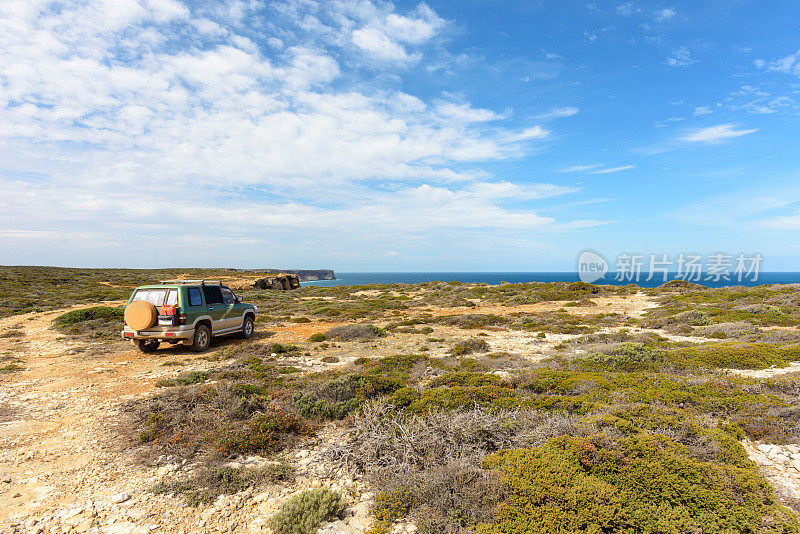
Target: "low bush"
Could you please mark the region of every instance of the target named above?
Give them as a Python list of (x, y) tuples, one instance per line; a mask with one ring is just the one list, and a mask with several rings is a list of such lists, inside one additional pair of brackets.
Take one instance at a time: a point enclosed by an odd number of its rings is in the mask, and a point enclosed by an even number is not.
[(483, 466), (499, 471), (502, 483), (508, 488), (509, 496), (499, 507), (495, 521), (481, 525), (477, 530), (482, 533), (552, 532), (554, 524), (563, 532), (798, 532), (798, 522), (794, 515), (776, 502), (772, 490), (753, 468), (740, 468), (709, 462), (701, 462), (688, 457), (684, 448), (663, 436), (639, 433), (634, 436), (614, 439), (601, 435), (590, 437), (557, 437), (540, 447), (496, 453), (486, 458)]
[(120, 307), (94, 306), (96, 307), (84, 308), (70, 311), (58, 316), (54, 321), (57, 326), (67, 326), (76, 324), (82, 322), (99, 319), (109, 321), (120, 322), (124, 315), (124, 308)]
[(483, 328), (492, 325), (499, 325), (508, 323), (509, 319), (501, 316), (490, 314), (462, 314), (458, 315), (443, 316), (438, 318), (438, 322), (445, 325), (456, 326), (465, 329), (470, 329)]
[(323, 522), (329, 521), (342, 515), (345, 507), (344, 500), (339, 493), (325, 488), (313, 488), (302, 492), (292, 497), (282, 505), (280, 509), (269, 521), (269, 526), (274, 534), (314, 534)]
[(473, 338), (471, 339), (460, 341), (452, 346), (450, 353), (454, 355), (465, 355), (477, 352), (489, 352), (490, 348), (489, 344), (485, 340)]
[(376, 507), (377, 516), (388, 522), (407, 514), (416, 520), (421, 532), (437, 533), (456, 532), (476, 523), (490, 521), (497, 505), (504, 495), (497, 473), (481, 468), (481, 461), (487, 453), (510, 448), (536, 446), (557, 435), (578, 433), (575, 419), (561, 414), (542, 414), (530, 409), (492, 411), (477, 406), (450, 411), (434, 411), (421, 415), (396, 410), (390, 405), (375, 401), (366, 404), (358, 415), (354, 416), (351, 430), (344, 439), (326, 451), (326, 457), (335, 465), (362, 474), (381, 491)]
[(369, 532), (374, 534), (388, 532), (393, 522), (406, 517), (417, 502), (413, 492), (407, 489), (402, 489), (391, 491), (383, 491), (376, 496), (371, 509), (371, 513), (375, 520)]
[(515, 398), (516, 392), (513, 388), (487, 385), (485, 386), (462, 386), (442, 387), (426, 390), (421, 393), (419, 398), (406, 407), (413, 412), (422, 413), (437, 409), (449, 410), (476, 405), (492, 405), (510, 407), (516, 406)]
[(288, 354), (300, 351), (300, 348), (295, 345), (287, 344), (273, 343), (269, 346), (272, 353), (277, 354)]
[[(292, 390), (285, 387), (276, 388), (270, 385), (271, 378), (248, 382), (253, 374), (244, 373), (237, 383), (231, 383), (229, 378), (223, 378), (228, 372), (216, 374), (217, 383), (182, 386), (170, 382), (170, 388), (149, 398), (133, 401), (125, 406), (124, 428), (130, 440), (143, 446), (142, 456), (165, 454), (188, 458), (196, 456), (217, 457), (240, 452), (275, 453), (294, 443), (297, 438), (312, 433), (313, 426), (275, 401), (282, 396), (291, 394)], [(281, 383), (282, 379), (276, 378), (274, 383)], [(290, 398), (285, 401), (292, 407)]]
[(342, 341), (370, 341), (387, 335), (386, 331), (371, 324), (353, 324), (351, 325), (343, 325), (332, 328), (324, 334), (325, 338), (329, 340)]
[(13, 363), (2, 366), (0, 366), (0, 374), (5, 374), (23, 370), (25, 368), (24, 367)]
[(316, 333), (311, 335), (308, 339), (309, 342), (316, 343), (323, 342), (327, 340), (327, 338), (324, 334), (320, 333)]
[(73, 310), (57, 317), (53, 322), (54, 328), (60, 332), (68, 335), (94, 339), (98, 338), (121, 341), (120, 334), (123, 322), (124, 309), (104, 306), (98, 306), (89, 308)]
[(333, 419), (342, 419), (366, 400), (381, 395), (391, 394), (402, 387), (402, 382), (380, 376), (360, 374), (350, 374), (326, 382), (316, 383), (305, 390), (295, 394), (293, 399), (299, 413), (303, 416), (310, 419), (322, 418)]
[(706, 312), (696, 310), (686, 311), (687, 312), (678, 313), (675, 317), (676, 322), (690, 326), (706, 326), (712, 324), (712, 321), (710, 317)]
[(624, 343), (606, 348), (601, 352), (579, 357), (571, 360), (572, 364), (581, 369), (589, 369), (630, 372), (635, 371), (654, 371), (660, 369), (666, 359), (664, 351), (644, 343)]
[(774, 365), (785, 366), (790, 362), (800, 360), (800, 345), (781, 345), (762, 343), (715, 342), (695, 345), (670, 351), (668, 357), (672, 364), (680, 368), (695, 367), (718, 368), (753, 369), (764, 369)]
[(26, 335), (25, 332), (17, 329), (12, 329), (7, 331), (0, 334), (0, 338), (18, 338), (22, 337)]
[(508, 387), (508, 384), (504, 384), (502, 379), (498, 375), (476, 372), (465, 372), (451, 372), (435, 378), (428, 384), (429, 388), (435, 388), (441, 386), (485, 386), (489, 385), (498, 386), (503, 385)]
[(194, 506), (211, 503), (220, 495), (234, 494), (255, 487), (289, 481), (293, 478), (293, 471), (287, 464), (277, 464), (255, 469), (247, 468), (231, 468), (221, 467), (204, 469), (187, 480), (181, 481), (162, 481), (151, 487), (149, 491), (154, 494), (178, 494), (186, 496), (189, 506)]
[(220, 451), (224, 454), (235, 454), (248, 453), (271, 454), (284, 449), (294, 436), (307, 434), (311, 433), (312, 427), (297, 416), (287, 412), (278, 406), (270, 405), (265, 413), (258, 413), (248, 420), (243, 429), (240, 425), (232, 425), (223, 430), (217, 442)]

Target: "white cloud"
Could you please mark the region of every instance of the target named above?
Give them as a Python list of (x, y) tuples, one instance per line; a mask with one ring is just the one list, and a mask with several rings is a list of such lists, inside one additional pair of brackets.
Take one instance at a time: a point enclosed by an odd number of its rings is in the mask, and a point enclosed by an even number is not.
[(354, 31), (352, 35), (353, 41), (358, 47), (377, 58), (382, 60), (399, 61), (406, 61), (412, 58), (400, 44), (393, 40), (383, 32), (375, 28), (362, 28)]
[(565, 107), (557, 108), (553, 109), (541, 114), (537, 115), (535, 118), (539, 120), (548, 120), (558, 118), (563, 118), (573, 116), (579, 113), (579, 108), (572, 106)]
[(592, 174), (607, 174), (619, 172), (635, 168), (635, 165), (627, 165), (623, 166), (615, 167), (611, 168), (603, 169), (592, 171)]
[(407, 16), (390, 13), (378, 14), (371, 10), (365, 10), (366, 20), (362, 26), (352, 31), (352, 41), (359, 48), (378, 60), (404, 62), (419, 60), (420, 55), (416, 53), (409, 53), (405, 47), (409, 46), (420, 45), (432, 39), (440, 29), (444, 27), (445, 21), (437, 16), (435, 12), (422, 3), (415, 11)]
[(778, 209), (787, 208), (800, 201), (800, 188), (787, 188), (766, 190), (759, 188), (720, 195), (716, 197), (692, 203), (672, 212), (668, 216), (686, 223), (713, 226), (730, 226), (736, 224), (745, 224), (749, 227), (758, 226), (770, 226), (776, 228), (791, 224), (792, 216), (784, 217), (764, 217), (764, 213), (773, 212)]
[(696, 116), (700, 116), (709, 114), (713, 113), (713, 110), (706, 106), (700, 106), (695, 108), (693, 115)]
[(677, 12), (672, 8), (664, 8), (654, 12), (654, 17), (656, 21), (661, 22), (665, 22), (670, 20), (676, 16)]
[(602, 166), (602, 164), (593, 164), (589, 165), (577, 165), (562, 169), (557, 172), (582, 172), (592, 170), (598, 168)]
[(506, 138), (511, 142), (521, 141), (544, 138), (548, 136), (550, 132), (537, 125), (532, 127), (526, 128), (520, 132), (511, 134)]
[(673, 50), (672, 54), (666, 61), (667, 65), (674, 67), (687, 66), (697, 62), (691, 56), (690, 51), (685, 47), (681, 47)]
[(174, 0), (147, 0), (146, 4), (151, 12), (154, 21), (158, 23), (163, 23), (178, 19), (182, 20), (188, 18), (190, 14), (189, 9), (181, 3)]
[(767, 70), (781, 72), (798, 76), (800, 76), (800, 49), (798, 51), (782, 58), (768, 62), (762, 59), (756, 59), (754, 62), (755, 66), (759, 68), (766, 68)]
[(692, 142), (714, 143), (719, 142), (725, 139), (733, 138), (742, 136), (757, 132), (759, 129), (735, 129), (739, 125), (733, 124), (724, 124), (696, 130), (681, 137), (682, 140)]
[(800, 230), (800, 210), (790, 215), (766, 218), (760, 221), (760, 225), (768, 228), (782, 230)]
[(437, 107), (438, 113), (447, 119), (463, 123), (484, 122), (499, 120), (505, 117), (490, 110), (469, 107), (469, 104), (457, 104), (456, 103), (440, 103)]
[(628, 2), (618, 5), (616, 9), (618, 13), (624, 16), (630, 16), (641, 11), (640, 8), (636, 7), (632, 2)]
[[(368, 223), (383, 240), (400, 239), (412, 232), (436, 234), (439, 228), (498, 229), (519, 232), (570, 224), (539, 215), (530, 205), (511, 209), (506, 204), (576, 191), (552, 185), (527, 186), (499, 181), (472, 165), (526, 154), (531, 142), (549, 136), (543, 127), (505, 124), (510, 112), (471, 107), (464, 99), (454, 103), (431, 102), (359, 75), (361, 70), (373, 68), (377, 52), (354, 53), (353, 35), (372, 28), (403, 50), (380, 69), (398, 81), (410, 56), (420, 57), (446, 23), (425, 5), (407, 13), (396, 13), (393, 4), (356, 2), (287, 3), (280, 12), (281, 31), (263, 38), (270, 48), (255, 46), (259, 18), (256, 3), (229, 1), (189, 9), (177, 2), (119, 2), (93, 2), (60, 4), (57, 18), (47, 9), (7, 2), (0, 5), (0, 192), (0, 226), (6, 230), (0, 242), (24, 235), (48, 236), (55, 229), (69, 238), (52, 244), (64, 254), (113, 253), (121, 258), (144, 252), (146, 246), (181, 230), (183, 236), (173, 252), (176, 263), (184, 263), (181, 254), (199, 250), (203, 235), (274, 245), (276, 236), (285, 235), (285, 242), (308, 228), (338, 228), (355, 243)], [(23, 254), (25, 244), (17, 239), (12, 250)], [(38, 176), (33, 183), (13, 177)]]

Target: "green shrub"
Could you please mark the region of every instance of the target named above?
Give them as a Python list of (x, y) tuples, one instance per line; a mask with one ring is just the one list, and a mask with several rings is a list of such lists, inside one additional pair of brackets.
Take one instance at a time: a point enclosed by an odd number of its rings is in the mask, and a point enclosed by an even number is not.
[(405, 489), (391, 491), (383, 491), (376, 496), (372, 506), (371, 511), (375, 521), (369, 530), (369, 534), (378, 534), (388, 532), (392, 523), (407, 516), (413, 507), (418, 503), (412, 491)]
[(232, 468), (220, 467), (202, 470), (187, 480), (181, 481), (162, 481), (151, 487), (149, 491), (154, 494), (180, 494), (185, 495), (190, 506), (194, 506), (213, 502), (218, 496), (238, 493), (252, 487), (256, 487), (265, 484), (274, 484), (278, 482), (291, 480), (293, 476), (292, 468), (285, 464), (277, 464), (258, 469), (246, 468)]
[(607, 350), (605, 353), (596, 353), (573, 359), (572, 363), (583, 369), (596, 369), (631, 372), (635, 371), (656, 370), (660, 368), (665, 360), (665, 351), (643, 343), (624, 343)]
[(772, 490), (753, 468), (741, 468), (694, 460), (687, 456), (685, 448), (662, 436), (641, 433), (613, 441), (602, 435), (590, 438), (568, 437), (553, 438), (544, 445), (530, 449), (506, 451), (488, 456), (483, 464), (487, 468), (498, 469), (510, 495), (498, 510), (496, 522), (479, 526), (478, 533), (551, 533), (555, 525), (562, 532), (798, 532), (798, 522), (792, 513), (776, 503)]
[(677, 322), (691, 326), (706, 326), (712, 324), (713, 322), (707, 312), (695, 310), (678, 313), (675, 317)]
[(269, 525), (274, 534), (314, 534), (323, 522), (332, 520), (343, 513), (345, 506), (344, 501), (340, 494), (325, 488), (317, 488), (306, 490), (294, 496), (284, 503), (280, 509), (269, 521)]
[(75, 324), (86, 321), (101, 319), (108, 321), (121, 321), (124, 315), (124, 308), (120, 307), (94, 306), (93, 307), (69, 311), (57, 317), (54, 321), (58, 326), (66, 326)]
[(440, 409), (451, 410), (477, 404), (492, 404), (510, 407), (514, 405), (515, 390), (510, 387), (488, 386), (463, 386), (443, 387), (427, 390), (421, 393), (420, 398), (409, 404), (409, 409), (415, 412), (423, 413), (433, 409)]
[(204, 371), (189, 371), (179, 375), (175, 378), (175, 382), (180, 385), (190, 385), (200, 383), (205, 381), (208, 379), (209, 373)]
[(483, 328), (490, 325), (494, 325), (505, 324), (509, 322), (508, 318), (492, 314), (461, 314), (457, 315), (443, 316), (437, 319), (439, 323), (452, 326), (457, 326), (463, 329), (470, 329)]
[(435, 388), (441, 386), (472, 386), (501, 385), (502, 381), (498, 375), (476, 372), (452, 372), (433, 379), (429, 384), (429, 388)]
[(462, 355), (471, 354), (477, 352), (487, 352), (491, 349), (486, 341), (482, 339), (474, 339), (465, 340), (457, 342), (451, 349), (450, 353), (454, 355)]
[(249, 420), (243, 428), (239, 425), (229, 427), (218, 439), (218, 447), (223, 454), (248, 453), (270, 454), (284, 449), (287, 436), (310, 433), (311, 427), (296, 415), (287, 412), (275, 405), (270, 405), (267, 412), (256, 415)]
[(327, 340), (326, 336), (324, 334), (320, 333), (316, 333), (311, 335), (308, 339), (308, 341), (314, 343), (323, 342)]
[(403, 386), (402, 382), (381, 376), (357, 374), (350, 374), (319, 384), (315, 384), (304, 391), (295, 394), (293, 400), (298, 411), (302, 416), (311, 419), (319, 418), (342, 419), (366, 400), (382, 394), (390, 394)]
[(12, 373), (13, 372), (19, 371), (25, 369), (22, 366), (12, 363), (4, 366), (0, 367), (0, 374)]
[(273, 343), (271, 346), (271, 352), (277, 354), (286, 354), (300, 351), (300, 348), (294, 345), (288, 344)]
[(716, 342), (703, 344), (673, 350), (667, 355), (674, 366), (681, 368), (692, 367), (723, 368), (750, 369), (764, 369), (774, 365), (785, 366), (790, 362), (800, 360), (800, 345), (782, 345), (763, 343)]
[(352, 324), (350, 325), (343, 325), (332, 328), (324, 334), (326, 339), (338, 341), (367, 341), (387, 336), (387, 332), (385, 330), (370, 324)]
[(407, 387), (403, 387), (394, 392), (387, 401), (398, 408), (404, 408), (410, 405), (419, 399), (419, 393), (413, 388)]
[(424, 363), (431, 365), (436, 365), (436, 362), (427, 356), (423, 355), (394, 355), (381, 358), (359, 358), (354, 361), (355, 364), (363, 368), (365, 373), (402, 380), (408, 380), (412, 369)]

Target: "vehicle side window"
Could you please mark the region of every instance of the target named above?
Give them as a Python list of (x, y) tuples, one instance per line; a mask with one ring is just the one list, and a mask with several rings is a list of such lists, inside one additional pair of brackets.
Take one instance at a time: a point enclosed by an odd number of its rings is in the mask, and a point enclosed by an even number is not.
[(173, 305), (171, 306), (176, 306), (178, 303), (178, 291), (175, 289), (173, 289), (168, 292), (166, 300), (166, 305), (168, 306)]
[(224, 300), (224, 303), (229, 305), (235, 303), (235, 296), (231, 290), (227, 288), (221, 288), (222, 295)]
[(188, 292), (189, 296), (189, 306), (202, 306), (202, 299), (200, 289), (196, 287), (192, 287), (194, 288), (189, 288)]
[(219, 286), (203, 286), (203, 291), (206, 301), (206, 305), (223, 304), (223, 298), (222, 293)]

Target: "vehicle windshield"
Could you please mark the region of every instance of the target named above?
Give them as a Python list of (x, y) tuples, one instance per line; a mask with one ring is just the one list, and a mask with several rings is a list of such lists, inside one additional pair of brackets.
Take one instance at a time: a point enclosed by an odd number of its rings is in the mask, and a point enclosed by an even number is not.
[(167, 296), (169, 289), (137, 289), (131, 301), (145, 300), (156, 306), (163, 306)]

